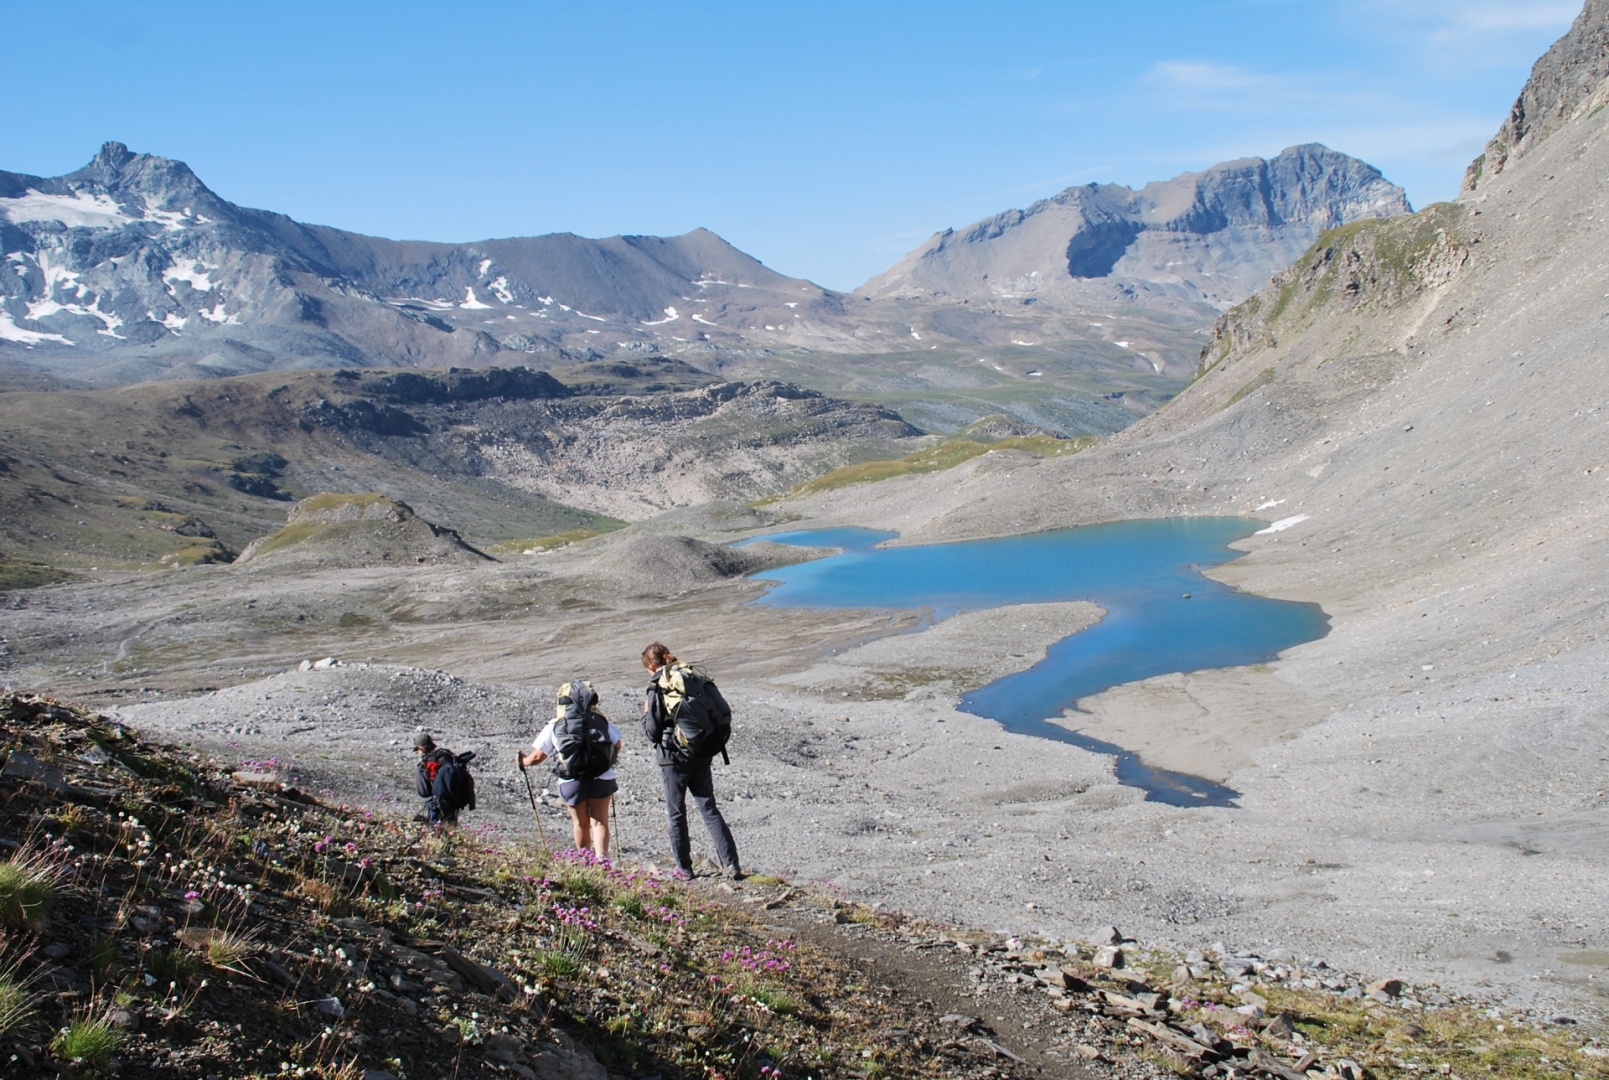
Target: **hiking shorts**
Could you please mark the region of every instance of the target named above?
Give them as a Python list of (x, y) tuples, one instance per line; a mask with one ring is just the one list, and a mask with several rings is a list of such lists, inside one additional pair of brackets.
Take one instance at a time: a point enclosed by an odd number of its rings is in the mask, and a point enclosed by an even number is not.
[(562, 802), (568, 806), (576, 806), (587, 800), (608, 798), (618, 791), (617, 781), (612, 778), (608, 779), (574, 780), (564, 780), (559, 783), (558, 794)]

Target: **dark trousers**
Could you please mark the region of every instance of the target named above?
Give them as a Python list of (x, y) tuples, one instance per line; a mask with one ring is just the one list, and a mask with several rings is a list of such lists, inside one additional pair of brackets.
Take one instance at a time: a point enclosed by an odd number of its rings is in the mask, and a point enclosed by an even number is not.
[(691, 846), (685, 798), (690, 792), (703, 819), (723, 868), (739, 869), (739, 861), (734, 839), (717, 805), (713, 790), (713, 781), (710, 761), (706, 760), (683, 767), (661, 765), (663, 789), (668, 821), (668, 835), (678, 868), (691, 874), (692, 869)]

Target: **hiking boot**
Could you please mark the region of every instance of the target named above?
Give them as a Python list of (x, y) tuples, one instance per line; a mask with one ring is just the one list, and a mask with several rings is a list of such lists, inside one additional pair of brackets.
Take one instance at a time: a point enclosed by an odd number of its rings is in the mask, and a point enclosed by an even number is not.
[(743, 880), (745, 876), (741, 870), (735, 865), (722, 868), (722, 876), (733, 881), (739, 881)]

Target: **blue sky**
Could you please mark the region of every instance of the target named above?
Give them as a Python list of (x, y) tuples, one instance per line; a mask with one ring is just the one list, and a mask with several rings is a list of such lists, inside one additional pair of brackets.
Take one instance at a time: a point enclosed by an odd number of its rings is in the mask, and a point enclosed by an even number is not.
[(1416, 207), (1455, 195), (1462, 170), (1500, 123), (1534, 62), (1581, 8), (1574, 0), (1168, 0), (1091, 3), (576, 3), (58, 3), (0, 0), (11, 108), (0, 130), (0, 168), (51, 176), (78, 168), (107, 139), (188, 162), (220, 196), (308, 221), (392, 237), (459, 241), (546, 232), (674, 234), (705, 225), (778, 270), (848, 290), (930, 235), (1089, 181), (1139, 184), (1312, 140), (1366, 159), (1407, 188)]

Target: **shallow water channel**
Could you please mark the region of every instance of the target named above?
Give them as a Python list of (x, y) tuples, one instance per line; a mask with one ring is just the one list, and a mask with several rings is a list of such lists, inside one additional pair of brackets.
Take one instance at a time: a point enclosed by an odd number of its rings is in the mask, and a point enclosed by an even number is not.
[(879, 547), (897, 533), (845, 528), (773, 534), (754, 538), (801, 546), (842, 548), (841, 554), (754, 575), (775, 582), (760, 604), (817, 608), (926, 608), (938, 619), (962, 612), (1016, 604), (1084, 600), (1098, 604), (1108, 613), (1098, 624), (1053, 644), (1044, 660), (1025, 671), (1002, 678), (961, 697), (962, 710), (999, 722), (1008, 731), (1052, 739), (1115, 757), (1118, 781), (1145, 790), (1147, 799), (1175, 805), (1234, 805), (1239, 792), (1201, 778), (1149, 767), (1135, 754), (1055, 722), (1082, 699), (1122, 684), (1163, 674), (1267, 662), (1284, 649), (1326, 635), (1329, 617), (1315, 604), (1275, 600), (1240, 592), (1202, 576), (1201, 570), (1241, 557), (1227, 545), (1253, 533), (1262, 523), (1247, 519), (1218, 517), (1128, 521), (1015, 537), (919, 546)]

